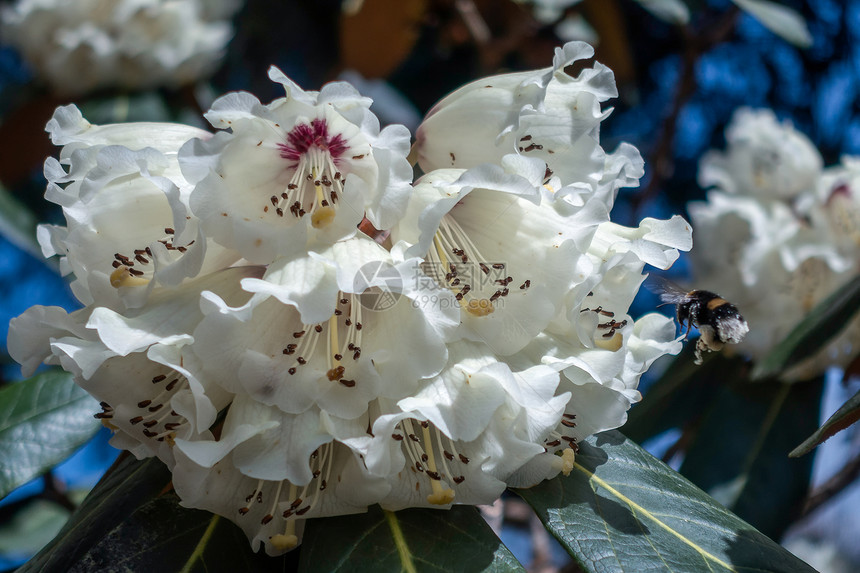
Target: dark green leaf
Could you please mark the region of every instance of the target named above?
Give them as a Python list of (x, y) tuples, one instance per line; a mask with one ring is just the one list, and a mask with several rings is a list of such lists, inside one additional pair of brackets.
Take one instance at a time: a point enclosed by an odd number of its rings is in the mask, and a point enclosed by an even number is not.
[(860, 306), (860, 276), (857, 276), (813, 308), (799, 324), (757, 364), (753, 370), (753, 379), (761, 379), (774, 376), (814, 355), (822, 348), (850, 322)]
[(624, 434), (639, 443), (672, 428), (686, 428), (695, 423), (699, 415), (719, 392), (726, 379), (732, 379), (740, 376), (747, 364), (739, 357), (728, 357), (725, 352), (704, 354), (704, 364), (698, 365), (694, 364), (694, 354), (695, 342), (687, 343), (681, 354), (674, 359), (657, 381), (644, 391), (644, 399), (630, 410), (629, 417), (624, 427)]
[(645, 571), (695, 572), (702, 571), (757, 571), (801, 573), (814, 570), (726, 509), (698, 488), (615, 430), (592, 437), (582, 444), (570, 476), (557, 478), (518, 492), (535, 510), (545, 525), (559, 540), (585, 571), (638, 573)]
[(860, 392), (858, 392), (847, 401), (818, 429), (802, 443), (789, 453), (790, 457), (799, 457), (807, 453), (840, 431), (848, 427), (860, 419)]
[(505, 572), (525, 571), (473, 507), (454, 506), (451, 510), (413, 509), (387, 513), (375, 505), (368, 513), (320, 520), (308, 520), (301, 550), (300, 571), (325, 573), (349, 571), (365, 571), (377, 573), (388, 573), (431, 571)]
[(40, 259), (42, 258), (41, 249), (36, 239), (36, 230), (37, 220), (35, 215), (23, 204), (7, 191), (4, 187), (0, 184), (0, 233), (20, 248)]
[(689, 440), (684, 462), (680, 469), (682, 474), (763, 533), (775, 539), (780, 538), (788, 526), (798, 515), (808, 491), (812, 469), (812, 458), (799, 460), (789, 458), (788, 453), (796, 444), (816, 428), (824, 381), (787, 384), (772, 382), (754, 384), (742, 379), (727, 382), (718, 396), (714, 398), (701, 422), (693, 439)]
[(93, 124), (121, 123), (147, 121), (171, 121), (170, 112), (159, 92), (139, 92), (134, 94), (124, 94), (96, 99), (90, 99), (79, 105), (84, 117)]
[(40, 571), (88, 572), (95, 571), (179, 571), (185, 573), (210, 571), (230, 571), (279, 572), (294, 568), (295, 554), (274, 558), (252, 552), (250, 544), (243, 532), (228, 520), (204, 511), (180, 507), (178, 497), (169, 489), (170, 473), (157, 458), (140, 462), (127, 455), (119, 460), (85, 500), (56, 538), (21, 569), (22, 573)]
[(97, 403), (83, 390), (73, 383), (71, 375), (59, 370), (51, 370), (24, 381), (10, 385), (0, 390), (0, 498), (6, 495), (13, 489), (40, 475), (69, 456), (94, 435), (101, 424), (92, 415), (98, 408)]

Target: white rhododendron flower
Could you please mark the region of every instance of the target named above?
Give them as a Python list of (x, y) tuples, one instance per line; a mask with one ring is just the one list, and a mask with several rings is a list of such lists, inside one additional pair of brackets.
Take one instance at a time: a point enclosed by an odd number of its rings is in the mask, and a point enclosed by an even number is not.
[(287, 95), (264, 106), (249, 93), (233, 93), (216, 100), (206, 117), (215, 128), (230, 128), (210, 139), (193, 140), (179, 153), (184, 175), (197, 186), (191, 196), (191, 208), (203, 221), (205, 232), (226, 247), (237, 249), (252, 262), (268, 263), (279, 256), (304, 251), (307, 246), (328, 245), (352, 235), (365, 215), (378, 229), (389, 227), (400, 215), (410, 192), (411, 168), (406, 160), (410, 133), (402, 126), (390, 126), (380, 131), (377, 118), (369, 111), (370, 101), (345, 82), (328, 83), (320, 92), (305, 92), (275, 68), (270, 69), (269, 78), (283, 85)]
[[(206, 375), (232, 393), (248, 393), (258, 401), (297, 415), (314, 406), (340, 418), (353, 419), (365, 413), (369, 402), (380, 396), (399, 400), (417, 388), (418, 380), (437, 374), (444, 367), (447, 355), (443, 335), (457, 326), (453, 296), (438, 305), (420, 304), (423, 286), (417, 261), (407, 261), (397, 267), (386, 250), (367, 237), (359, 236), (335, 244), (326, 251), (275, 261), (261, 280), (245, 280), (242, 286), (256, 295), (245, 307), (231, 308), (215, 297), (207, 297), (207, 316), (195, 333), (195, 350), (205, 363)], [(223, 343), (225, 337), (233, 342), (228, 349)], [(382, 293), (392, 300), (377, 298)]]
[[(517, 153), (544, 161), (551, 172), (560, 177), (565, 185), (576, 183), (592, 185), (603, 171), (609, 159), (599, 143), (599, 125), (610, 113), (601, 111), (600, 103), (618, 95), (613, 73), (599, 62), (583, 69), (575, 79), (565, 73), (564, 68), (572, 63), (594, 57), (593, 48), (583, 42), (571, 42), (556, 50), (552, 67), (536, 71), (505, 74), (475, 81), (459, 89), (436, 104), (419, 127), (416, 134), (416, 148), (419, 164), (424, 171), (449, 167), (469, 168), (484, 163), (499, 163), (503, 155)], [(632, 163), (638, 165), (639, 177), (642, 170), (642, 160), (633, 146), (623, 145), (616, 153), (627, 155)]]
[(446, 368), (436, 376), (425, 381), (419, 391), (395, 404), (387, 400), (379, 400), (370, 411), (378, 416), (373, 422), (371, 435), (345, 441), (361, 454), (371, 474), (387, 476), (393, 491), (380, 502), (384, 508), (395, 510), (407, 507), (491, 503), (504, 489), (505, 480), (524, 463), (544, 451), (541, 443), (561, 418), (568, 394), (554, 395), (559, 379), (554, 369), (537, 364), (517, 373), (501, 362), (486, 344), (462, 341), (449, 347), (449, 359)]
[(428, 272), (443, 290), (453, 293), (459, 304), (462, 335), (469, 339), (484, 341), (498, 354), (507, 355), (520, 350), (558, 314), (565, 293), (585, 277), (577, 270), (584, 251), (599, 223), (609, 219), (605, 203), (595, 199), (576, 209), (559, 193), (553, 193), (543, 186), (545, 163), (513, 155), (504, 157), (502, 166), (484, 165), (470, 170), (446, 169), (433, 171), (417, 182), (405, 217), (392, 230), (392, 240), (414, 244), (405, 251), (408, 255), (425, 257)]
[[(443, 100), (419, 128), (416, 150), (426, 174), (416, 182), (408, 162), (409, 132), (400, 125), (381, 129), (368, 100), (345, 82), (327, 84), (318, 92), (305, 92), (273, 67), (268, 76), (285, 88), (286, 96), (265, 105), (248, 92), (224, 95), (205, 116), (219, 133), (168, 124), (89, 125), (74, 107), (59, 108), (48, 127), (61, 159), (46, 161), (47, 197), (62, 206), (67, 224), (39, 231), (45, 255), (58, 255), (84, 308), (71, 314), (56, 308), (34, 307), (13, 322), (9, 350), (29, 374), (41, 363), (60, 364), (103, 404), (99, 416), (116, 431), (113, 443), (142, 456), (157, 455), (169, 465), (182, 505), (213, 511), (237, 523), (256, 547), (276, 556), (300, 544), (305, 519), (365, 511), (373, 503), (389, 509), (492, 503), (508, 485), (529, 486), (574, 469), (577, 444), (592, 433), (623, 425), (641, 376), (658, 357), (680, 351), (672, 319), (650, 314), (635, 321), (628, 310), (644, 278), (644, 265), (667, 269), (691, 243), (691, 228), (682, 218), (646, 219), (633, 228), (611, 222), (609, 214), (620, 188), (637, 184), (644, 167), (637, 149), (624, 143), (610, 155), (599, 146), (600, 104), (616, 93), (612, 73), (598, 63), (570, 78), (563, 67), (594, 54), (587, 44), (573, 42), (557, 50), (553, 68), (480, 80)], [(825, 220), (833, 214), (808, 210), (811, 220)]]
[[(703, 186), (714, 185), (706, 202), (694, 202), (689, 205), (698, 243), (707, 245), (707, 250), (692, 253), (695, 281), (736, 304), (749, 324), (750, 332), (737, 348), (758, 360), (784, 338), (812, 308), (853, 277), (858, 271), (860, 220), (854, 186), (859, 183), (852, 159), (845, 160), (842, 166), (821, 170), (822, 158), (809, 140), (787, 123), (778, 123), (770, 110), (739, 110), (727, 131), (728, 146), (725, 152), (711, 151), (702, 160), (699, 177)], [(860, 338), (860, 325), (853, 323), (819, 354), (786, 374), (789, 379), (813, 376), (831, 364), (845, 364)]]
[(239, 258), (238, 254), (208, 243), (186, 206), (190, 187), (180, 173), (177, 157), (178, 149), (192, 137), (209, 137), (206, 132), (189, 126), (163, 123), (133, 123), (96, 126), (86, 121), (74, 105), (59, 107), (46, 128), (55, 144), (63, 145), (59, 159), (48, 158), (44, 170), (48, 185), (45, 198), (63, 207), (67, 226), (42, 225), (37, 232), (44, 256), (61, 255), (61, 272), (75, 275), (70, 287), (83, 304), (97, 304), (116, 309), (140, 306), (155, 284), (175, 285), (188, 278), (228, 266)]
[(261, 276), (262, 268), (248, 266), (216, 272), (172, 289), (160, 289), (151, 296), (145, 307), (120, 314), (105, 307), (88, 307), (69, 314), (62, 308), (35, 306), (10, 323), (9, 353), (25, 366), (24, 375), (30, 375), (40, 363), (58, 364), (75, 375), (75, 381), (101, 402), (103, 412), (95, 415), (117, 432), (111, 443), (140, 457), (155, 455), (172, 465), (172, 442), (175, 438), (208, 433), (218, 411), (229, 403), (229, 394), (206, 380), (194, 376), (188, 369), (197, 358), (187, 350), (193, 341), (191, 334), (203, 316), (197, 301), (204, 290), (214, 292), (239, 305), (251, 295), (241, 290), (241, 278)]
[(822, 169), (822, 158), (814, 146), (804, 134), (796, 130), (789, 121), (779, 122), (771, 110), (755, 110), (744, 108), (737, 111), (726, 132), (727, 150), (723, 152), (711, 151), (702, 158), (699, 175), (699, 182), (704, 188), (716, 187), (728, 193), (754, 196), (758, 198), (791, 199), (802, 193), (813, 192)]
[(275, 407), (267, 406), (246, 395), (235, 397), (225, 420), (220, 439), (176, 440), (177, 460), (173, 476), (174, 487), (186, 506), (207, 509), (228, 517), (244, 529), (256, 550), (263, 541), (267, 554), (276, 555), (293, 548), (300, 542), (304, 519), (361, 512), (387, 494), (390, 487), (384, 479), (368, 474), (360, 457), (335, 439), (334, 427), (327, 414), (318, 408), (312, 408), (298, 415), (287, 414)]
[(75, 95), (112, 87), (135, 89), (179, 85), (192, 82), (211, 73), (219, 62), (232, 35), (232, 27), (228, 19), (238, 6), (238, 2), (214, 2), (210, 0), (76, 0), (72, 2), (61, 0), (19, 0), (0, 11), (0, 28), (6, 41), (17, 48), (39, 77), (58, 93)]

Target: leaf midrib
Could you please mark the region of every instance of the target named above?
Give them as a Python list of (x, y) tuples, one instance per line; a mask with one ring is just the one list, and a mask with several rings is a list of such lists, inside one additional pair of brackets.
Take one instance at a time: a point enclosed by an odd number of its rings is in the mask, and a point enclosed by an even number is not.
[(604, 489), (629, 506), (636, 513), (649, 519), (693, 549), (703, 557), (706, 561), (710, 560), (730, 571), (738, 571), (729, 564), (723, 561), (703, 548), (662, 521), (652, 513), (623, 494), (614, 488), (607, 482), (583, 466), (574, 461), (574, 468), (588, 477), (589, 481), (594, 483)]

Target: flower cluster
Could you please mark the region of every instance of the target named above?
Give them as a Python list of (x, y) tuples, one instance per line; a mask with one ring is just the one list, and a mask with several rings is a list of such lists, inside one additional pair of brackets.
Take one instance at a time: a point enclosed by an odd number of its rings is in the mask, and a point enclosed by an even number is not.
[(172, 469), (174, 486), (184, 505), (211, 510), (238, 523), (256, 546), (276, 555), (298, 545), (305, 519), (363, 511), (372, 503), (391, 509), (491, 503), (507, 485), (526, 487), (571, 469), (577, 442), (595, 432), (620, 426), (638, 396), (638, 379), (656, 358), (681, 349), (672, 320), (654, 313), (633, 321), (627, 310), (642, 281), (644, 264), (666, 269), (691, 242), (691, 229), (682, 218), (644, 220), (634, 229), (610, 222), (609, 212), (619, 188), (636, 184), (644, 166), (638, 152), (628, 144), (609, 154), (599, 145), (600, 103), (615, 95), (612, 71), (597, 63), (571, 78), (563, 68), (594, 55), (587, 44), (573, 43), (558, 49), (552, 68), (483, 79), (440, 101), (417, 132), (416, 152), (425, 175), (413, 183), (408, 129), (394, 125), (381, 130), (367, 100), (346, 83), (330, 83), (317, 92), (304, 91), (273, 67), (269, 75), (287, 94), (265, 105), (249, 93), (231, 93), (215, 101), (206, 117), (217, 133), (168, 124), (90, 125), (73, 106), (58, 109), (47, 128), (61, 155), (46, 162), (47, 198), (63, 207), (67, 225), (41, 228), (39, 237), (46, 256), (58, 255), (84, 308), (70, 314), (58, 308), (34, 307), (12, 322), (9, 351), (30, 373), (42, 362), (60, 364), (103, 404), (97, 416), (115, 431), (114, 443), (140, 457), (156, 455)]
[(72, 2), (61, 0), (20, 0), (0, 10), (0, 28), (6, 41), (17, 48), (34, 70), (55, 92), (76, 95), (107, 87), (120, 87), (134, 89), (189, 83), (210, 73), (221, 59), (225, 46), (233, 34), (229, 19), (239, 6), (237, 0), (76, 0)]
[[(726, 132), (727, 146), (726, 152), (711, 151), (702, 158), (699, 175), (700, 185), (710, 189), (706, 202), (694, 202), (688, 206), (696, 231), (696, 241), (705, 248), (692, 254), (695, 278), (737, 305), (751, 327), (739, 350), (760, 359), (794, 327), (817, 304), (857, 274), (860, 249), (860, 167), (856, 159), (844, 158), (840, 165), (824, 169), (821, 156), (811, 142), (787, 121), (779, 122), (771, 110), (739, 109)], [(853, 321), (822, 352), (788, 372), (786, 379), (805, 378), (819, 373), (830, 364), (846, 365), (860, 339), (860, 321)]]

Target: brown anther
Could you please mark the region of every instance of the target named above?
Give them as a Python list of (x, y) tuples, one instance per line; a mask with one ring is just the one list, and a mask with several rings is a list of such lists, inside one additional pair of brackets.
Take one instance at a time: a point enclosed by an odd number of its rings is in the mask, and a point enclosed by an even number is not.
[(561, 424), (567, 427), (571, 428), (575, 428), (577, 424), (574, 422), (570, 420), (565, 419), (561, 419)]
[(157, 404), (157, 405), (149, 407), (148, 410), (148, 411), (153, 412), (155, 412), (161, 409), (164, 405), (165, 404)]
[(135, 417), (130, 419), (129, 422), (133, 425), (135, 425), (139, 423), (144, 420), (143, 416), (137, 416)]
[(471, 460), (462, 454), (459, 454), (459, 458), (462, 463), (464, 464), (468, 464), (470, 461)]
[(165, 388), (166, 391), (172, 391), (174, 387), (178, 384), (179, 380), (180, 379), (174, 379), (167, 384)]
[(293, 335), (294, 338), (300, 338), (304, 335), (306, 331), (302, 330), (303, 331), (294, 332)]
[(152, 403), (152, 400), (145, 400), (140, 402), (136, 405), (140, 408), (144, 408), (148, 406)]
[(398, 434), (394, 433), (396, 434), (392, 434), (392, 438), (396, 441), (402, 441), (404, 438), (404, 436), (400, 434)]
[(273, 518), (274, 517), (270, 514), (268, 514), (262, 518), (261, 523), (263, 525), (265, 525), (269, 523)]
[(342, 379), (345, 371), (345, 366), (339, 366), (328, 370), (327, 374), (327, 378), (331, 381), (339, 380)]
[(240, 515), (245, 515), (249, 512), (249, 508), (247, 507), (243, 507), (238, 510), (238, 511)]
[(354, 387), (356, 383), (355, 380), (344, 379), (340, 379), (339, 382), (343, 385), (349, 388), (350, 388)]
[(297, 516), (301, 516), (308, 512), (311, 508), (311, 506), (309, 505), (295, 512)]
[(437, 481), (441, 481), (441, 475), (437, 472), (429, 470), (426, 470), (425, 473), (432, 479)]
[(288, 373), (291, 375), (294, 375), (296, 372), (296, 368), (294, 367), (292, 367), (288, 369)]
[(456, 476), (452, 478), (452, 480), (453, 482), (458, 485), (464, 482), (465, 480), (465, 476)]
[(164, 230), (165, 233), (171, 235), (175, 234), (175, 230), (174, 229), (169, 227), (165, 227)]

